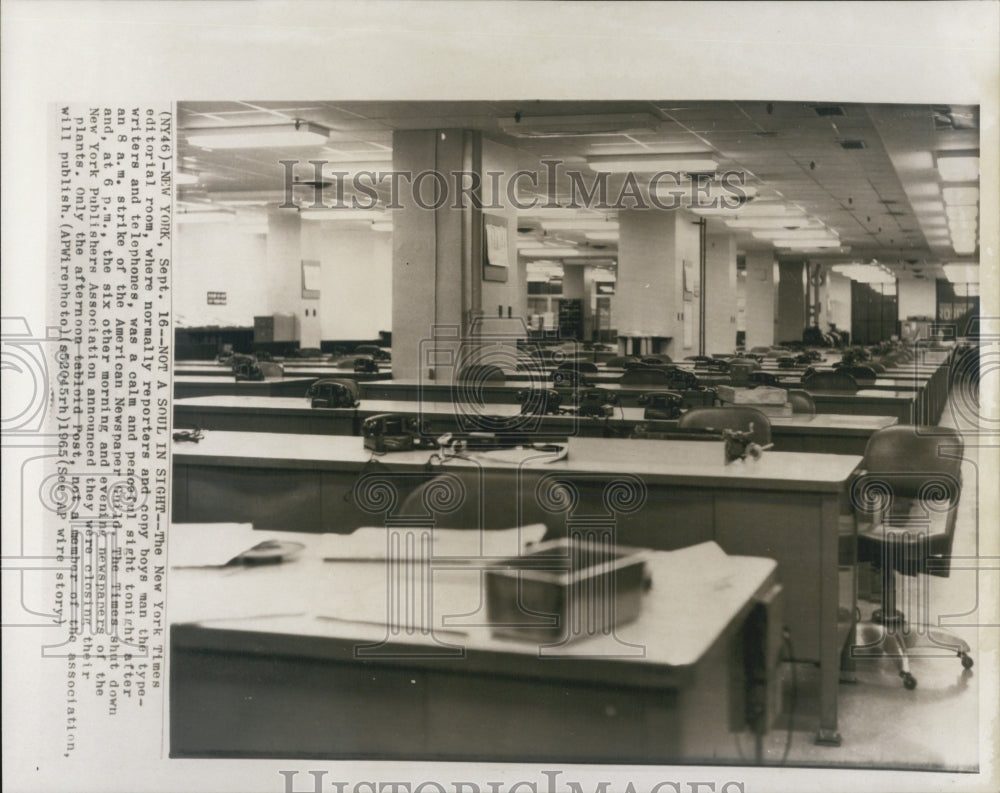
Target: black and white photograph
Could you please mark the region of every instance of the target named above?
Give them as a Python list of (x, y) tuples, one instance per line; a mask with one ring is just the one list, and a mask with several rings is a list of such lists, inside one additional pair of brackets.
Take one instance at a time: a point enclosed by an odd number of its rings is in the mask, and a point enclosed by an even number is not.
[[(15, 790), (491, 791), (980, 791), (997, 783), (998, 514), (998, 43), (997, 3), (39, 3), (4, 2), (3, 587), (5, 787)], [(40, 53), (47, 29), (63, 47)]]

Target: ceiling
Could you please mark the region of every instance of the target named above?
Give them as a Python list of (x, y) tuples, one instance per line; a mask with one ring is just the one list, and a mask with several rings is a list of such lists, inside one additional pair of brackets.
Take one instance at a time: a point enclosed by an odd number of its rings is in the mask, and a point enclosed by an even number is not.
[[(832, 263), (880, 261), (899, 277), (940, 278), (943, 262), (978, 262), (978, 251), (961, 256), (952, 248), (941, 190), (947, 186), (935, 168), (935, 152), (979, 149), (978, 110), (967, 106), (862, 104), (822, 102), (668, 101), (580, 102), (531, 101), (463, 102), (182, 102), (178, 104), (180, 168), (197, 177), (197, 183), (179, 187), (181, 209), (229, 208), (243, 215), (282, 211), (283, 159), (328, 160), (332, 171), (337, 162), (375, 162), (390, 170), (394, 130), (468, 128), (516, 150), (520, 166), (540, 173), (537, 192), (544, 197), (548, 188), (540, 159), (559, 158), (569, 167), (590, 174), (586, 159), (595, 155), (690, 153), (717, 161), (717, 172), (742, 171), (758, 205), (777, 204), (798, 211), (840, 236), (838, 248), (803, 251), (779, 250), (779, 255)], [(331, 131), (325, 143), (304, 148), (205, 149), (188, 143), (190, 133), (207, 128), (281, 124), (297, 120), (315, 123)], [(547, 232), (545, 236), (602, 256), (616, 256), (615, 240), (587, 241), (584, 230)], [(710, 216), (709, 230), (733, 232), (741, 251), (769, 248), (772, 242), (756, 238), (750, 230), (728, 228), (718, 216)], [(542, 238), (542, 214), (527, 212), (519, 222), (524, 238)], [(609, 178), (609, 194), (616, 197), (626, 177), (613, 173)], [(558, 178), (555, 191), (561, 200), (568, 200), (568, 181)], [(588, 214), (614, 219), (614, 211)], [(523, 130), (534, 127), (542, 129), (538, 135)], [(383, 184), (380, 200), (389, 195)], [(522, 201), (532, 196), (520, 190)]]

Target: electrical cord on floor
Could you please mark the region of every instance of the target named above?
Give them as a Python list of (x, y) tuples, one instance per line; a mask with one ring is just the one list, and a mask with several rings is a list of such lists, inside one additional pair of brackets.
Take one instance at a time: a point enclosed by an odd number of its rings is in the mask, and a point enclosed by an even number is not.
[(797, 703), (797, 680), (795, 668), (795, 659), (791, 639), (790, 632), (787, 627), (783, 627), (782, 632), (783, 644), (787, 651), (787, 660), (790, 664), (792, 679), (792, 686), (791, 701), (789, 711), (789, 719), (786, 742), (782, 758), (779, 765), (784, 766), (787, 760), (791, 744), (794, 725), (794, 720)]

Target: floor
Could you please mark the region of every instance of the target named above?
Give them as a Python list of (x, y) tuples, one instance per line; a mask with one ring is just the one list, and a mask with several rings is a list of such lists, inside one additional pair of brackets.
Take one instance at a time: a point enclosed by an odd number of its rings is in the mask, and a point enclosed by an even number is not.
[[(813, 664), (782, 664), (783, 711), (763, 743), (763, 764), (811, 767), (854, 767), (921, 770), (978, 771), (981, 718), (978, 682), (983, 670), (980, 664), (965, 672), (957, 655), (933, 650), (911, 661), (911, 672), (918, 681), (914, 691), (903, 688), (897, 658), (859, 658), (855, 683), (841, 683), (839, 695), (839, 727), (842, 738), (841, 747), (818, 746), (814, 742), (818, 711), (818, 674)], [(926, 593), (931, 623), (947, 624), (957, 636), (970, 643), (972, 659), (977, 660), (977, 632), (995, 628), (1000, 622), (997, 603), (984, 602), (975, 570), (953, 570), (948, 578), (918, 576), (915, 593)], [(952, 556), (975, 556), (977, 547), (977, 449), (968, 447), (975, 443), (975, 429), (965, 417), (973, 412), (956, 403), (948, 403), (939, 425), (958, 428), (966, 438), (966, 463), (963, 467), (963, 490)], [(865, 619), (878, 604), (862, 599), (858, 603)], [(979, 530), (995, 525), (990, 521), (980, 521)], [(747, 758), (753, 757), (753, 747), (746, 745)], [(914, 579), (899, 579), (913, 586)]]

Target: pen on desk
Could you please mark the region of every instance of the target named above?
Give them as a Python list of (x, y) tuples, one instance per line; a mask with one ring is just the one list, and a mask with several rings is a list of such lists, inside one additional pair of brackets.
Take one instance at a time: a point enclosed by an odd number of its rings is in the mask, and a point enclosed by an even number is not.
[(366, 625), (401, 631), (411, 632), (431, 633), (432, 635), (445, 634), (456, 635), (466, 637), (469, 635), (465, 632), (452, 629), (437, 628), (433, 628), (429, 630), (424, 630), (415, 626), (407, 626), (372, 620), (345, 618), (323, 615), (318, 615), (318, 619), (346, 624)]

